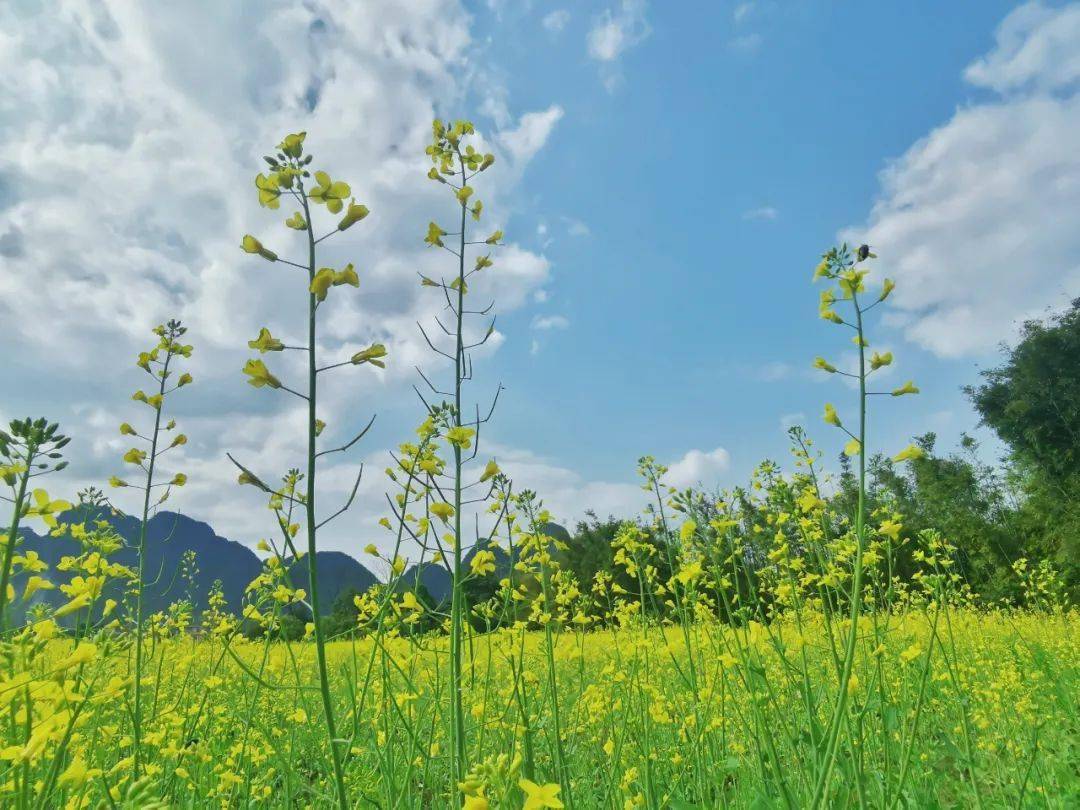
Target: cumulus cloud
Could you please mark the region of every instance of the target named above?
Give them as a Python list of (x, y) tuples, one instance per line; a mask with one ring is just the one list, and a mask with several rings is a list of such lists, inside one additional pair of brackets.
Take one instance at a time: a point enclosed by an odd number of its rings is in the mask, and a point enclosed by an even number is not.
[[(223, 452), (230, 448), (271, 480), (300, 459), (303, 412), (279, 392), (253, 391), (238, 372), (249, 352), (246, 345), (264, 324), (289, 343), (304, 340), (305, 309), (288, 268), (241, 253), (239, 239), (250, 231), (284, 257), (303, 255), (304, 245), (281, 223), (291, 211), (259, 209), (252, 179), (283, 134), (305, 128), (316, 166), (347, 182), (372, 212), (368, 220), (325, 242), (320, 264), (357, 263), (361, 290), (331, 295), (321, 317), (319, 348), (325, 358), (345, 357), (374, 341), (386, 343), (391, 359), (387, 371), (346, 369), (320, 396), (328, 441), (349, 439), (379, 404), (412, 403), (413, 364), (437, 367), (415, 326), (440, 311), (439, 297), (418, 284), (417, 272), (436, 278), (446, 274), (445, 256), (421, 244), (426, 222), (455, 215), (445, 189), (423, 178), (430, 164), (423, 154), (434, 115), (459, 113), (476, 70), (469, 16), (457, 2), (266, 2), (250, 15), (214, 3), (138, 4), (81, 0), (0, 4), (0, 69), (19, 78), (0, 97), (0, 255), (0, 309), (6, 352), (20, 360), (0, 367), (0, 382), (22, 398), (10, 405), (20, 412), (45, 401), (75, 440), (65, 487), (97, 482), (119, 470), (117, 422), (137, 416), (128, 393), (143, 382), (127, 359), (148, 346), (151, 326), (172, 316), (184, 319), (196, 351), (189, 365), (197, 380), (176, 401), (189, 442), (172, 459), (189, 475), (189, 485), (174, 498), (176, 505), (236, 540), (251, 542), (266, 529), (266, 509), (257, 494), (237, 488)], [(558, 106), (511, 116), (504, 94), (491, 89), (504, 114), (481, 138), (499, 162), (475, 183), (486, 212), (508, 212), (519, 179), (563, 114)], [(479, 301), (497, 297), (500, 313), (524, 306), (550, 279), (548, 259), (512, 242), (492, 255), (497, 265), (469, 284)], [(369, 448), (360, 512), (379, 514), (386, 453)], [(348, 494), (363, 455), (329, 463), (323, 477), (327, 504)], [(354, 547), (357, 521), (343, 521), (326, 536), (330, 547)], [(297, 373), (299, 359), (274, 355), (268, 362), (281, 376)], [(496, 332), (486, 351), (496, 351), (503, 337)], [(327, 231), (337, 222), (317, 208)], [(497, 217), (479, 228), (502, 228)]]
[(847, 230), (842, 237), (874, 245), (882, 274), (897, 277), (893, 321), (908, 339), (943, 357), (980, 356), (1014, 336), (1019, 323), (1080, 295), (1080, 233), (1074, 213), (1080, 209), (1080, 152), (1076, 148), (1076, 134), (1080, 129), (1080, 9), (1074, 5), (1054, 9), (1035, 2), (1013, 11), (998, 27), (994, 50), (971, 64), (964, 74), (969, 82), (999, 93), (998, 97), (959, 108), (952, 118), (919, 141), (883, 172), (881, 194), (864, 226)]
[(727, 472), (730, 466), (730, 455), (727, 450), (721, 447), (711, 451), (691, 450), (678, 460), (670, 464), (664, 482), (679, 488), (700, 485), (708, 489), (718, 485), (723, 474)]
[[(603, 518), (609, 515), (630, 519), (639, 514), (653, 497), (642, 489), (639, 482), (590, 479), (566, 467), (529, 451), (515, 448), (499, 447), (493, 449), (502, 468), (514, 479), (516, 488), (529, 488), (538, 492), (556, 520), (571, 526), (591, 511)], [(663, 482), (680, 488), (701, 485), (707, 488), (717, 487), (730, 466), (730, 456), (724, 448), (717, 448), (711, 451), (691, 450), (682, 457), (668, 463), (669, 470)]]

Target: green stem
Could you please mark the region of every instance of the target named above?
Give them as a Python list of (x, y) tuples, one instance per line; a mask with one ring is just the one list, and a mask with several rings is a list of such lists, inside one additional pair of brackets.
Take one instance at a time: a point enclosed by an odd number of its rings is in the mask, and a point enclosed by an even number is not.
[[(317, 302), (314, 293), (309, 292), (308, 353), (308, 430), (307, 485), (305, 503), (307, 529), (307, 563), (313, 623), (322, 700), (335, 780), (338, 803), (341, 810), (348, 810), (349, 806), (331, 696), (325, 648), (324, 628), (321, 623), (320, 601), (316, 554), (317, 550), (315, 500), (316, 466), (316, 396), (317, 392), (316, 323)], [(301, 182), (299, 191), (304, 210), (309, 246), (309, 286), (315, 275), (315, 240), (308, 202)]]
[(15, 544), (22, 514), (29, 477), (34, 455), (34, 447), (27, 446), (27, 470), (20, 476), (19, 487), (14, 504), (14, 511), (11, 526), (7, 536), (7, 541), (5, 545), (2, 572), (0, 572), (0, 636), (7, 630), (6, 614), (8, 598), (8, 592)]
[(142, 756), (141, 746), (142, 732), (142, 675), (144, 663), (144, 606), (146, 542), (150, 503), (160, 427), (166, 378), (172, 354), (170, 349), (167, 353), (162, 369), (158, 392), (159, 400), (155, 412), (155, 419), (148, 464), (138, 547), (138, 575), (136, 599), (136, 658), (135, 662), (133, 731), (134, 747), (134, 770), (136, 779), (140, 777)]
[[(466, 746), (463, 703), (462, 652), (464, 590), (462, 579), (461, 507), (462, 493), (462, 447), (454, 443), (454, 562), (451, 603), (451, 639), (450, 658), (451, 670), (452, 774), (454, 786), (465, 779)], [(463, 313), (465, 278), (464, 262), (467, 203), (460, 202), (459, 259), (456, 322), (454, 425), (459, 428), (462, 424), (461, 396), (463, 377)], [(458, 152), (463, 186), (467, 183), (464, 164)]]
[(824, 762), (815, 789), (811, 805), (815, 808), (824, 806), (837, 755), (837, 748), (847, 706), (850, 680), (858, 638), (858, 621), (862, 605), (863, 551), (863, 537), (865, 529), (866, 461), (866, 379), (865, 346), (862, 313), (854, 292), (852, 301), (856, 314), (857, 332), (859, 348), (859, 488), (855, 531), (856, 549), (851, 598), (850, 624), (843, 664), (840, 676), (839, 693), (830, 725)]

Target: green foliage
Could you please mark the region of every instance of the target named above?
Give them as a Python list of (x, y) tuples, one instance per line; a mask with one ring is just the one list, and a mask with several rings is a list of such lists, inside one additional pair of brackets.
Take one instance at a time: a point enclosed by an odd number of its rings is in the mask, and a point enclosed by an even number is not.
[(965, 389), (986, 425), (990, 426), (1012, 450), (1018, 460), (1035, 468), (1060, 485), (1080, 473), (1080, 315), (1080, 299), (1076, 299), (1068, 311), (1045, 322), (1033, 320), (1025, 323), (1018, 344), (1006, 353), (1005, 362), (999, 367), (982, 371), (985, 383)]

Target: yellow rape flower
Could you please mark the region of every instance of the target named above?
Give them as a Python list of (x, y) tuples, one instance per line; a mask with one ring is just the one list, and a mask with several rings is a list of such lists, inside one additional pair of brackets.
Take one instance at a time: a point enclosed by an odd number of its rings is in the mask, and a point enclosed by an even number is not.
[(255, 184), (258, 191), (258, 198), (261, 206), (276, 210), (280, 204), (279, 198), (281, 193), (278, 174), (272, 173), (266, 177), (261, 173), (255, 178)]
[(912, 444), (893, 457), (893, 463), (900, 463), (904, 461), (916, 460), (925, 457), (925, 452), (919, 447)]
[(90, 604), (91, 598), (89, 594), (84, 592), (76, 596), (68, 602), (57, 609), (53, 614), (55, 618), (60, 618), (82, 609), (86, 607)]
[(262, 327), (257, 338), (248, 342), (249, 348), (256, 349), (261, 353), (283, 351), (285, 347), (281, 341), (273, 337), (268, 328)]
[(463, 449), (467, 449), (471, 447), (472, 438), (475, 434), (475, 430), (464, 426), (456, 426), (446, 432), (445, 437), (450, 444)]
[(342, 231), (347, 229), (357, 222), (363, 220), (369, 213), (369, 209), (364, 205), (355, 203), (355, 200), (350, 200), (350, 204), (346, 210), (346, 214), (338, 224), (338, 229)]
[(445, 522), (456, 513), (453, 506), (448, 503), (442, 502), (435, 502), (429, 507), (432, 514), (434, 514)]
[(61, 773), (57, 779), (57, 785), (60, 787), (76, 790), (82, 787), (93, 776), (100, 774), (100, 770), (96, 769), (92, 771), (81, 757), (77, 756), (72, 759), (68, 767)]
[(892, 279), (886, 278), (883, 283), (882, 291), (879, 297), (878, 301), (884, 301), (891, 293), (895, 289), (896, 285)]
[(380, 343), (374, 343), (366, 349), (360, 351), (353, 355), (351, 359), (352, 364), (357, 365), (369, 363), (380, 368), (385, 368), (385, 363), (380, 358), (387, 356), (387, 351), (384, 345)]
[(891, 364), (893, 360), (893, 356), (891, 352), (886, 352), (882, 353), (874, 352), (871, 358), (870, 365), (872, 371)]
[(891, 395), (895, 397), (912, 394), (918, 394), (921, 390), (914, 385), (913, 381), (908, 380), (902, 387), (892, 390)]
[(552, 808), (556, 810), (565, 806), (558, 797), (561, 787), (557, 784), (546, 784), (541, 786), (528, 779), (522, 778), (518, 783), (525, 796), (523, 810), (541, 810), (545, 808)]
[(29, 600), (33, 594), (40, 590), (50, 590), (55, 588), (54, 584), (38, 575), (31, 575), (27, 580), (23, 595), (23, 600)]
[(247, 361), (243, 369), (243, 373), (249, 376), (248, 383), (254, 387), (259, 388), (266, 386), (276, 389), (281, 387), (280, 381), (272, 374), (268, 370), (262, 360), (252, 359)]
[(342, 210), (345, 198), (349, 198), (351, 190), (348, 184), (342, 181), (332, 181), (329, 175), (323, 171), (316, 171), (315, 176), (316, 185), (309, 190), (308, 195), (310, 200), (318, 204), (325, 204), (330, 212), (336, 214)]
[(248, 233), (243, 237), (241, 246), (244, 251), (251, 254), (256, 254), (272, 262), (277, 260), (277, 254), (264, 247), (258, 239)]
[(900, 661), (905, 665), (910, 663), (922, 654), (922, 647), (916, 642), (911, 645), (900, 653), (899, 656)]
[(434, 222), (429, 222), (428, 230), (424, 240), (424, 242), (432, 246), (443, 246), (444, 244), (441, 238), (442, 236), (446, 235), (447, 232), (442, 229)]
[(493, 552), (486, 550), (482, 550), (477, 552), (471, 561), (470, 566), (473, 573), (478, 576), (483, 576), (489, 573), (493, 573), (496, 569), (495, 562), (495, 556)]
[(306, 137), (306, 130), (301, 132), (287, 135), (277, 148), (286, 155), (295, 159), (301, 156), (303, 149), (303, 143)]
[(316, 300), (321, 302), (326, 298), (329, 288), (334, 284), (335, 272), (332, 268), (322, 268), (316, 273), (311, 282), (309, 290), (316, 298)]

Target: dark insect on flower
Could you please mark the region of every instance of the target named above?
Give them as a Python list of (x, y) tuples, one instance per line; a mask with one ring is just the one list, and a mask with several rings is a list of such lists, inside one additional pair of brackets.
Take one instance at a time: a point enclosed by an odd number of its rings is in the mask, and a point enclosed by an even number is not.
[(857, 255), (859, 261), (863, 261), (867, 259), (870, 254), (870, 249), (868, 245), (863, 244), (858, 248)]

